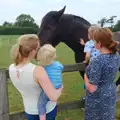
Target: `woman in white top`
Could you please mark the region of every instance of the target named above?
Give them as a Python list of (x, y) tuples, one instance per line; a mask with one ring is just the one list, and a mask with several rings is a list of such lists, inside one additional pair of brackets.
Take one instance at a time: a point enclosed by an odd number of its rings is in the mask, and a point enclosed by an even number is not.
[(46, 105), (47, 109), (46, 120), (55, 120), (55, 118), (52, 118), (52, 114), (56, 114), (57, 108), (56, 100), (60, 97), (62, 90), (63, 86), (61, 89), (56, 90), (52, 85), (45, 70), (42, 66), (38, 66), (31, 63), (31, 60), (34, 59), (40, 46), (39, 39), (37, 36), (38, 35), (31, 34), (27, 34), (29, 35), (23, 35), (18, 39), (18, 43), (12, 48), (12, 58), (14, 62), (14, 63), (10, 65), (9, 70), (9, 72), (10, 78), (13, 84), (21, 94), (23, 99), (24, 109), (25, 109), (26, 117), (29, 120), (39, 120), (37, 103), (38, 105), (38, 99), (41, 93), (41, 86), (42, 88), (51, 101)]

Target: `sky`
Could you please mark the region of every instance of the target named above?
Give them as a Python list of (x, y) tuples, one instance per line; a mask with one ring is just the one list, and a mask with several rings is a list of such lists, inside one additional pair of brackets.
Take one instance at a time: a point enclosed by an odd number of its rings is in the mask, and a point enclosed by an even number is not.
[(1, 24), (5, 21), (11, 22), (15, 22), (16, 17), (21, 14), (30, 14), (35, 20), (38, 25), (40, 25), (40, 22), (43, 16), (48, 12), (52, 10), (59, 10), (63, 8), (66, 4), (66, 8), (65, 13), (77, 15), (82, 17), (89, 21), (90, 23), (95, 24), (96, 24), (98, 20), (99, 20), (103, 17), (105, 17), (109, 18), (109, 17), (114, 15), (118, 17), (114, 19), (116, 21), (120, 19), (120, 0), (0, 0), (0, 16), (1, 14), (0, 20), (0, 24)]

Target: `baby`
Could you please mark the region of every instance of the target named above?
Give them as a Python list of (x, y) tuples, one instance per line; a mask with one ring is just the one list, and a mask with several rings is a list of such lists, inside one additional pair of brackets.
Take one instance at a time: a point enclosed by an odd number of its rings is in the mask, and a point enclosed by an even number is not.
[[(55, 60), (56, 58), (56, 49), (49, 44), (44, 44), (46, 45), (42, 46), (38, 52), (37, 57), (38, 64), (43, 66), (45, 69), (48, 75), (51, 82), (54, 87), (54, 88), (58, 89), (62, 87), (62, 71), (64, 67), (63, 66), (61, 63)], [(46, 105), (48, 101), (50, 101), (48, 97), (46, 95), (44, 91), (43, 90), (39, 98), (38, 107), (39, 112), (40, 120), (46, 120)]]
[(79, 40), (81, 41), (79, 42), (83, 45), (85, 45), (84, 49), (84, 53), (87, 55), (85, 55), (85, 59), (84, 63), (88, 63), (87, 64), (95, 58), (100, 54), (99, 50), (96, 49), (93, 38), (93, 34), (96, 29), (100, 28), (100, 27), (96, 25), (94, 25), (90, 26), (90, 28), (88, 30), (88, 34), (89, 42), (88, 40), (85, 44), (83, 39)]

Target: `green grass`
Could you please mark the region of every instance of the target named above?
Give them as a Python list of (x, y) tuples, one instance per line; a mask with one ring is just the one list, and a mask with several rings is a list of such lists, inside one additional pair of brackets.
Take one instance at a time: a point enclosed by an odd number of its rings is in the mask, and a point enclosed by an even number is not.
[[(80, 76), (78, 72), (73, 72), (71, 73), (64, 73), (63, 76), (64, 89), (63, 93), (58, 102), (60, 103), (69, 102), (73, 101), (80, 100), (80, 96), (82, 96), (84, 95), (83, 86), (83, 81)], [(0, 36), (0, 53), (1, 57), (0, 62), (0, 67), (3, 68), (8, 68), (8, 67), (11, 63), (12, 62), (9, 55), (9, 52), (12, 45), (15, 44), (18, 37), (19, 36)], [(13, 86), (11, 82), (9, 80), (8, 84), (9, 106), (9, 110), (11, 114), (14, 113), (25, 110), (23, 108), (22, 100), (21, 96), (14, 86)], [(57, 46), (57, 59), (64, 64), (73, 64), (74, 62), (74, 55), (71, 49), (66, 46), (65, 44), (61, 43), (61, 44)], [(63, 120), (66, 118), (70, 118), (70, 120), (84, 120), (84, 115), (83, 111), (80, 110), (82, 109), (76, 109), (74, 110), (66, 110), (59, 113), (58, 112), (57, 119), (58, 120)], [(118, 102), (117, 106), (117, 110), (120, 110), (120, 106)]]
[(10, 58), (9, 52), (11, 48), (11, 46), (15, 43), (16, 43), (17, 38), (19, 37), (17, 36), (9, 36), (5, 35), (7, 36), (0, 36), (0, 56), (1, 54), (0, 59), (1, 57), (0, 62), (0, 68), (8, 68), (8, 67), (11, 63), (12, 62)]

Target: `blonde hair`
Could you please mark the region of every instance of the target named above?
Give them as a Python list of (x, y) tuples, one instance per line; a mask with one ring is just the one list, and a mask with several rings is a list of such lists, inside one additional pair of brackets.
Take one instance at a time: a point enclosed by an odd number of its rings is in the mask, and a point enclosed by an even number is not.
[(14, 57), (15, 57), (18, 46), (16, 43), (15, 45), (13, 45), (10, 51), (10, 56), (14, 62)]
[(95, 30), (101, 28), (100, 26), (96, 25), (91, 25), (88, 30), (88, 33), (90, 33), (90, 38), (93, 39), (93, 35)]
[(46, 44), (40, 48), (37, 54), (38, 65), (39, 64), (45, 66), (49, 65), (54, 61), (52, 60), (56, 59), (56, 50), (53, 46), (49, 44)]
[(11, 55), (12, 59), (17, 66), (20, 62), (22, 62), (24, 57), (28, 57), (30, 52), (33, 50), (36, 50), (38, 46), (39, 39), (37, 35), (33, 34), (26, 34), (28, 35), (23, 35), (18, 38), (18, 43), (13, 46), (10, 52), (11, 52)]

